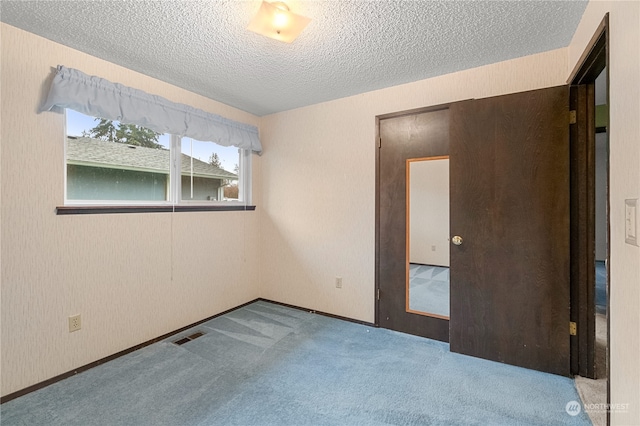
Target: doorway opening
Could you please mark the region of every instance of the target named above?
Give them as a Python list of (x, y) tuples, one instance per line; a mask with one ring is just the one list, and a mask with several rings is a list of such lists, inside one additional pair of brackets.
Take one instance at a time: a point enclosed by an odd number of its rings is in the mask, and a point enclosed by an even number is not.
[(608, 272), (609, 254), (608, 229), (609, 215), (608, 211), (609, 173), (608, 114), (606, 69), (605, 68), (595, 80), (596, 133), (595, 138), (595, 285), (595, 328), (596, 332), (595, 343), (595, 380), (607, 379), (607, 344), (608, 328), (607, 324), (608, 312)]
[[(571, 188), (572, 196), (571, 219), (571, 253), (571, 320), (577, 323), (577, 333), (572, 338), (571, 369), (576, 378), (576, 386), (584, 404), (606, 404), (610, 402), (609, 381), (609, 323), (610, 309), (609, 302), (610, 276), (608, 267), (610, 260), (609, 189), (609, 94), (608, 13), (599, 26), (568, 81), (572, 86), (571, 110), (576, 111), (576, 124), (572, 125)], [(608, 424), (609, 412), (589, 412), (593, 424)]]

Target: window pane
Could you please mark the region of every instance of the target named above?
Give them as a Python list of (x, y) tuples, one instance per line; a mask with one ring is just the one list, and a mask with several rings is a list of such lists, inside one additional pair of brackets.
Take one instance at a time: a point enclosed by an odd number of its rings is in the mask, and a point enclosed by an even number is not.
[(170, 187), (169, 183), (170, 169), (170, 135), (162, 135), (142, 127), (87, 116), (71, 110), (67, 110), (67, 200), (143, 201), (165, 201), (169, 199)]
[(216, 201), (238, 201), (238, 187), (240, 156), (238, 147), (223, 147), (211, 142), (203, 142), (187, 138), (182, 138), (181, 145), (181, 200)]

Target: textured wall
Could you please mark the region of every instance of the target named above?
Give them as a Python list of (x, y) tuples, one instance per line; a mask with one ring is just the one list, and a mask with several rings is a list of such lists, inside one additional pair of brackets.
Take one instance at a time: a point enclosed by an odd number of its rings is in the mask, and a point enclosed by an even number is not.
[(611, 403), (629, 404), (628, 411), (613, 411), (611, 424), (640, 424), (640, 309), (640, 248), (625, 243), (624, 236), (625, 221), (624, 204), (626, 198), (640, 198), (640, 81), (640, 3), (633, 1), (614, 1), (610, 2), (590, 1), (569, 47), (569, 70), (573, 69), (606, 12), (610, 12), (610, 218), (611, 245), (610, 260), (611, 281), (610, 286), (610, 301)]
[[(10, 393), (135, 345), (258, 297), (257, 252), (258, 212), (171, 213), (56, 216), (55, 207), (63, 203), (64, 134), (64, 115), (52, 112), (36, 113), (55, 66), (62, 64), (180, 102), (250, 124), (259, 125), (258, 118), (251, 115), (3, 24), (2, 23), (1, 176), (1, 240), (2, 271), (1, 339), (2, 395)], [(68, 333), (67, 316), (82, 314), (82, 331)], [(254, 157), (254, 173), (259, 174), (259, 158)], [(260, 194), (259, 182), (254, 189)]]
[[(367, 321), (374, 321), (375, 149), (375, 119), (377, 115), (471, 98), (485, 97), (564, 84), (566, 77), (567, 50), (560, 49), (548, 52), (337, 100), (263, 117), (261, 125), (261, 135), (265, 149), (262, 161), (263, 204), (260, 218), (262, 295), (267, 298)], [(343, 289), (335, 289), (335, 276), (343, 277)]]

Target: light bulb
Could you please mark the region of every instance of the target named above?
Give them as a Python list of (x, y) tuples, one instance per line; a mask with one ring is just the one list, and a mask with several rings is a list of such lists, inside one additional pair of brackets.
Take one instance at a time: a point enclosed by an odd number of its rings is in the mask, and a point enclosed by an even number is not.
[(289, 23), (289, 17), (287, 12), (279, 10), (275, 12), (273, 20), (273, 24), (277, 31), (278, 32), (283, 29), (287, 27)]

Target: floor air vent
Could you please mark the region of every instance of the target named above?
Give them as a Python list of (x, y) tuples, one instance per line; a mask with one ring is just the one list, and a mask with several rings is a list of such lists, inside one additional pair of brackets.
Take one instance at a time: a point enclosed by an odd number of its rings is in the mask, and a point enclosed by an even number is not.
[(174, 344), (178, 345), (182, 345), (188, 342), (204, 335), (206, 333), (201, 332), (197, 332), (189, 336), (184, 337), (178, 340), (173, 342)]

